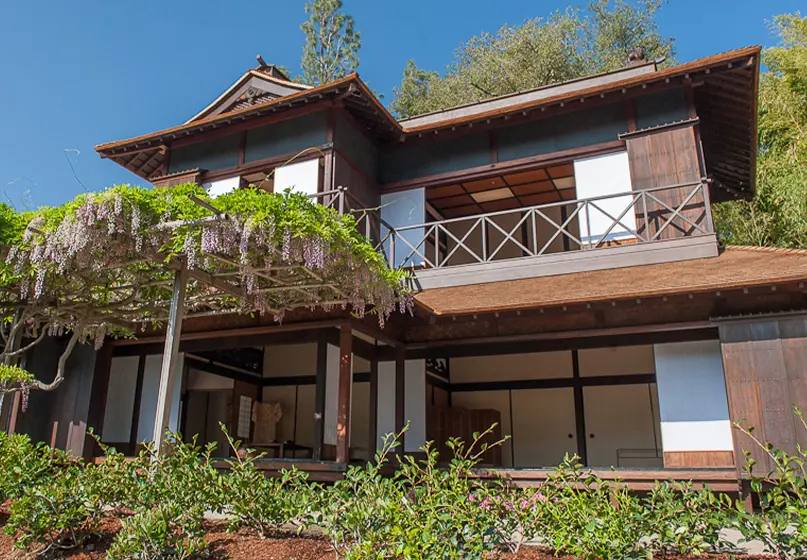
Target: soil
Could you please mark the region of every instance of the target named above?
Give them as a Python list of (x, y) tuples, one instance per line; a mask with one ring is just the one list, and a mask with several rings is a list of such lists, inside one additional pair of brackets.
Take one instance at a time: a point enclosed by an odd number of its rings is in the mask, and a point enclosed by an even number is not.
[[(233, 534), (227, 532), (225, 525), (211, 523), (208, 527), (207, 539), (210, 544), (208, 558), (212, 560), (336, 560), (326, 540), (317, 536), (262, 539), (245, 532)], [(47, 559), (84, 560), (103, 560), (116, 531), (120, 528), (119, 521), (111, 520), (102, 527), (102, 534), (87, 540), (81, 549), (70, 551), (58, 551), (48, 555)], [(518, 554), (508, 554), (501, 556), (499, 560), (576, 560), (569, 556), (557, 557), (546, 551), (535, 547), (522, 547)], [(0, 532), (0, 559), (17, 560), (37, 560), (42, 559), (36, 553), (13, 550), (13, 538)], [(677, 556), (666, 556), (663, 560), (771, 560), (772, 557), (716, 555), (702, 555), (697, 557)], [(6, 516), (0, 511), (0, 526), (4, 524)]]

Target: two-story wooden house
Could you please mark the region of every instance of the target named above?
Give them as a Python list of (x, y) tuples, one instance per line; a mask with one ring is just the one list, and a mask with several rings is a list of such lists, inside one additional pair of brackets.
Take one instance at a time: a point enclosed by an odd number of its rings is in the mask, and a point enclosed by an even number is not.
[[(790, 450), (807, 439), (791, 415), (792, 402), (807, 408), (807, 252), (720, 246), (713, 226), (711, 204), (754, 195), (759, 48), (750, 47), (663, 69), (654, 62), (638, 62), (620, 70), (403, 120), (395, 120), (356, 74), (315, 88), (294, 83), (271, 65), (252, 69), (187, 123), (150, 134), (96, 147), (99, 153), (159, 188), (196, 181), (214, 194), (251, 186), (271, 191), (300, 190), (344, 212), (354, 211), (362, 229), (394, 265), (411, 268), (418, 290), (415, 316), (396, 316), (383, 328), (342, 311), (290, 313), (280, 326), (267, 317), (232, 316), (186, 320), (181, 341), (183, 365), (172, 405), (172, 428), (219, 442), (218, 421), (248, 439), (259, 429), (275, 440), (267, 470), (295, 464), (324, 479), (339, 475), (348, 460), (367, 460), (385, 435), (409, 423), (403, 446), (412, 453), (427, 441), (469, 435), (497, 422), (497, 434), (511, 436), (500, 450), (488, 453), (484, 462), (523, 483), (539, 481), (567, 454), (577, 453), (586, 465), (644, 488), (658, 477), (702, 481), (724, 490), (738, 490), (743, 449), (753, 449), (730, 424), (743, 418), (762, 437)], [(130, 451), (153, 431), (163, 338), (151, 336), (108, 343), (65, 393), (85, 396), (78, 426), (95, 426), (104, 441)], [(339, 383), (339, 356), (352, 357), (352, 386)], [(350, 410), (347, 436), (337, 435), (337, 410)], [(91, 455), (95, 451), (78, 432), (68, 444)]]

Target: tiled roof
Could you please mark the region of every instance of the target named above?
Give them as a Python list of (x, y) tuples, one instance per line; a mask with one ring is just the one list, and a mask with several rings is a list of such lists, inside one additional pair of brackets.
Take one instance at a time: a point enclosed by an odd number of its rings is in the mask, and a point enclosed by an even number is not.
[(416, 296), (417, 302), (437, 314), (455, 315), (545, 307), (602, 301), (663, 296), (771, 285), (779, 283), (807, 281), (807, 250), (751, 247), (727, 247), (718, 257), (625, 268), (595, 271), (473, 285), (426, 290)]

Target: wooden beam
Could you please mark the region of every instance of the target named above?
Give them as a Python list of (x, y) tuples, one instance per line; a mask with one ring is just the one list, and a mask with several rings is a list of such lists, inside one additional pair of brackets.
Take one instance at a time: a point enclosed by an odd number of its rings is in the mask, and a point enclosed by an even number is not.
[(339, 372), (337, 418), (336, 451), (336, 463), (349, 463), (350, 427), (351, 397), (352, 387), (352, 348), (353, 338), (350, 326), (343, 326), (340, 333), (339, 356)]
[(327, 340), (324, 336), (320, 336), (317, 345), (317, 354), (316, 377), (315, 398), (313, 459), (321, 461), (324, 442), (324, 422), (326, 398), (327, 368)]
[[(107, 341), (96, 356), (91, 388), (87, 424), (88, 428), (93, 428), (99, 433), (103, 428), (110, 377), (113, 348)], [(86, 436), (83, 455), (85, 460), (92, 461), (97, 454), (98, 449), (96, 440), (88, 435)]]
[(139, 427), (140, 412), (144, 380), (146, 356), (140, 354), (138, 361), (137, 375), (135, 387), (135, 392), (130, 431), (130, 437), (129, 441), (132, 453), (136, 447)]
[(585, 425), (584, 403), (583, 386), (581, 382), (578, 350), (572, 350), (573, 382), (575, 418), (577, 449), (577, 453), (583, 465), (587, 465), (588, 461), (587, 456), (586, 423)]
[(370, 403), (369, 408), (370, 412), (369, 419), (369, 439), (368, 446), (371, 456), (378, 445), (378, 360), (374, 358), (370, 363)]
[(575, 379), (571, 377), (561, 378), (537, 379), (502, 381), (455, 383), (450, 385), (453, 393), (460, 392), (491, 391), (504, 390), (542, 389), (557, 388), (574, 388), (577, 384), (581, 387), (645, 384), (656, 383), (655, 373), (643, 373), (645, 374), (596, 376)]
[(403, 454), (405, 450), (405, 433), (402, 433), (405, 423), (405, 350), (403, 346), (397, 346), (395, 356), (395, 432), (401, 434), (400, 441), (400, 453)]
[(180, 268), (175, 274), (173, 290), (166, 333), (161, 370), (153, 435), (153, 441), (158, 452), (163, 452), (165, 441), (165, 433), (169, 425), (172, 397), (178, 359), (180, 335), (184, 311), (184, 302), (188, 273), (184, 260)]

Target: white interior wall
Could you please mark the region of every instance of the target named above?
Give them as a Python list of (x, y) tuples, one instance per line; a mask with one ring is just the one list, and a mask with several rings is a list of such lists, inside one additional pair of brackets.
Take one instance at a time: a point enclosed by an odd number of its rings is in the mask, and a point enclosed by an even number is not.
[(375, 449), (371, 445), (369, 440), (370, 434), (369, 429), (370, 405), (370, 382), (354, 382), (352, 389), (350, 420), (351, 458), (359, 458), (365, 460), (369, 460), (374, 453)]
[[(145, 362), (143, 385), (139, 418), (137, 442), (152, 442), (156, 414), (162, 356), (162, 354), (147, 356)], [(175, 381), (170, 408), (169, 429), (172, 433), (177, 431), (180, 408), (181, 389), (184, 367), (184, 354), (180, 353), (176, 364)]]
[[(452, 394), (452, 406), (474, 410), (497, 410), (501, 416), (500, 428), (502, 437), (512, 435), (510, 408), (510, 392), (505, 390), (491, 391), (456, 392)], [(502, 467), (512, 467), (512, 449), (513, 441), (510, 437), (502, 446)]]
[(221, 195), (234, 191), (240, 187), (240, 177), (237, 176), (206, 183), (203, 184), (203, 188), (205, 188), (210, 196), (214, 198)]
[(641, 345), (639, 346), (632, 346), (610, 347), (578, 350), (578, 360), (581, 377), (590, 377), (616, 375), (651, 374), (655, 372), (655, 365), (653, 349), (653, 345)]
[(300, 385), (297, 391), (297, 412), (295, 441), (301, 445), (314, 446), (315, 416), (315, 394), (316, 390), (315, 385)]
[(275, 170), (274, 181), (274, 191), (280, 193), (287, 189), (309, 195), (317, 193), (319, 182), (320, 164), (319, 159), (312, 159), (302, 162), (289, 164), (279, 167)]
[[(381, 218), (393, 228), (426, 223), (425, 202), (425, 188), (419, 188), (381, 195)], [(398, 236), (406, 239), (410, 245), (401, 239), (397, 239), (395, 243), (395, 267), (412, 264), (421, 265), (424, 260), (415, 253), (411, 259), (407, 260), (407, 256), (416, 246), (421, 254), (426, 254), (425, 244), (417, 246), (423, 240), (424, 228), (412, 228), (414, 229), (399, 232)], [(383, 247), (390, 256), (390, 244), (388, 240)], [(382, 224), (382, 237), (388, 233)]]
[(559, 464), (567, 453), (571, 455), (577, 453), (576, 429), (573, 388), (554, 388), (552, 389), (532, 389), (512, 391), (512, 426), (513, 442), (516, 467), (543, 467)]
[(263, 377), (271, 377), (311, 376), (316, 374), (317, 360), (317, 343), (302, 343), (298, 344), (272, 345), (264, 347), (264, 362)]
[[(632, 191), (627, 151), (574, 160), (576, 190), (578, 200)], [(602, 211), (590, 206), (588, 212), (585, 207), (579, 212), (580, 218), (581, 240), (596, 242), (604, 236), (615, 218), (619, 217), (622, 212), (629, 208), (632, 200), (632, 196), (621, 196), (598, 201), (595, 203)], [(607, 234), (606, 239), (632, 238), (634, 236), (626, 229), (618, 225)], [(635, 229), (635, 209), (630, 209), (620, 221), (630, 228)], [(614, 218), (606, 216), (604, 211)]]
[(205, 391), (230, 390), (234, 387), (234, 380), (226, 377), (195, 369), (188, 368), (187, 390)]
[(128, 357), (116, 357), (112, 359), (103, 428), (101, 432), (102, 442), (128, 442), (130, 437), (139, 361), (138, 355)]
[[(661, 459), (655, 453), (657, 443), (654, 407), (652, 386), (648, 384), (602, 386), (584, 387), (583, 392), (587, 443), (588, 465), (596, 467), (662, 467)], [(619, 458), (619, 450), (623, 450), (623, 458)]]
[(573, 376), (572, 355), (570, 351), (557, 351), (526, 354), (517, 354), (452, 358), (450, 363), (451, 369), (451, 382), (456, 383), (498, 381), (558, 378), (569, 378)]
[(405, 452), (417, 451), (426, 443), (426, 377), (425, 360), (407, 360), (405, 364), (405, 422), (409, 422), (409, 428), (405, 436)]
[(656, 366), (663, 447), (664, 451), (728, 451), (733, 449), (733, 444), (720, 345), (718, 340), (661, 344), (655, 345)]
[(378, 388), (377, 411), (377, 449), (381, 449), (383, 445), (385, 436), (395, 432), (395, 404), (396, 400), (395, 393), (396, 388), (395, 383), (395, 362), (386, 361), (388, 362), (379, 362), (378, 367)]

